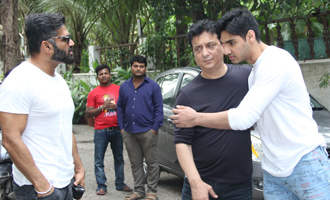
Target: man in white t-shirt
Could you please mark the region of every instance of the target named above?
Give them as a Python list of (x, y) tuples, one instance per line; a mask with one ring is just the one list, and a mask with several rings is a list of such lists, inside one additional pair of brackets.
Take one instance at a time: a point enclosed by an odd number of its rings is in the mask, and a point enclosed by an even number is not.
[(202, 126), (211, 128), (243, 130), (256, 124), (260, 133), (264, 155), (262, 166), (264, 170), (264, 197), (271, 200), (284, 199), (330, 199), (330, 166), (325, 147), (325, 139), (318, 131), (317, 123), (313, 120), (309, 96), (298, 64), (288, 52), (282, 49), (264, 44), (260, 39), (259, 25), (249, 10), (239, 8), (226, 13), (218, 22), (218, 30), (221, 35), (220, 40), (224, 48), (224, 52), (233, 63), (239, 63), (245, 60), (254, 66), (249, 77), (249, 91), (238, 107), (226, 111), (215, 113), (198, 113), (189, 107), (179, 106), (172, 111), (176, 114), (171, 116), (174, 124), (178, 127), (185, 127)]
[(4, 81), (0, 90), (0, 121), (2, 129), (2, 144), (7, 150), (13, 162), (14, 193), (17, 199), (36, 199), (40, 197), (44, 199), (51, 199), (72, 200), (72, 184), (84, 186), (85, 172), (77, 148), (75, 138), (72, 132), (72, 121), (74, 106), (69, 89), (65, 81), (55, 70), (59, 63), (73, 64), (74, 59), (72, 50), (73, 42), (64, 24), (66, 18), (60, 13), (55, 14), (43, 13), (27, 15), (25, 22), (25, 31), (31, 58), (14, 68)]

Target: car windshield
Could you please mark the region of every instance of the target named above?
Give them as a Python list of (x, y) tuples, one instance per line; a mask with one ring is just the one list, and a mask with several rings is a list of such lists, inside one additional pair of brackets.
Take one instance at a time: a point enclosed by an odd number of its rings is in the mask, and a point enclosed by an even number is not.
[(318, 101), (311, 96), (310, 97), (310, 103), (313, 110), (313, 111), (318, 110), (322, 110), (325, 108), (318, 102), (316, 102)]

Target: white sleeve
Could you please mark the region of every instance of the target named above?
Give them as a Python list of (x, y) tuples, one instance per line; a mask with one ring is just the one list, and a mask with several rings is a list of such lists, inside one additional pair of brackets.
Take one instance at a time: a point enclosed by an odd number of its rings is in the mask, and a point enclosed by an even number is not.
[(11, 79), (7, 79), (9, 80), (5, 80), (0, 90), (0, 110), (1, 112), (5, 112), (17, 114), (29, 114), (30, 109), (32, 101), (30, 90), (29, 85), (24, 82), (19, 80)]

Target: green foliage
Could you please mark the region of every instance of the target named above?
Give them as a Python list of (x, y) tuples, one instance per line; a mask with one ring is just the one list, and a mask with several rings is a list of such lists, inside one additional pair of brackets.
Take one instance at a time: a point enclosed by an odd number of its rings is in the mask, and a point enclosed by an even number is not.
[[(156, 35), (151, 35), (147, 37), (145, 41), (143, 46), (141, 46), (141, 54), (153, 58), (151, 61), (154, 65), (156, 69), (162, 71), (175, 67), (182, 67), (177, 57), (177, 46), (176, 48), (177, 41), (184, 41), (185, 37), (177, 39), (168, 37), (162, 34), (154, 34)], [(185, 46), (185, 52), (181, 56), (180, 60), (187, 60), (189, 65), (193, 65), (194, 59), (193, 55), (188, 42), (183, 43)]]
[(98, 60), (96, 58), (94, 62), (93, 61), (93, 66), (95, 72), (95, 68), (99, 65), (100, 65)]
[(112, 83), (117, 84), (115, 85), (120, 85), (131, 77), (131, 69), (129, 68), (125, 69), (121, 67), (116, 67), (118, 68), (113, 69), (113, 73), (114, 71), (112, 78)]
[(130, 59), (133, 55), (129, 47), (121, 47), (119, 48), (111, 49), (107, 49), (105, 54), (107, 61), (107, 62), (111, 68), (115, 68), (116, 66), (120, 66), (126, 69), (130, 67)]
[(87, 98), (89, 93), (95, 86), (91, 84), (87, 84), (87, 83), (81, 80), (77, 80), (72, 86), (71, 94), (75, 107), (75, 109), (73, 119), (73, 123), (79, 123), (81, 117), (83, 117), (86, 113)]
[(327, 88), (330, 84), (330, 73), (324, 73), (320, 79), (319, 82), (320, 82), (319, 85), (320, 88)]
[(4, 74), (1, 74), (0, 77), (0, 84), (3, 82), (4, 78)]
[(96, 87), (95, 85), (89, 84), (81, 80), (76, 80), (74, 83), (71, 81), (73, 72), (72, 74), (73, 69), (71, 69), (64, 74), (63, 77), (66, 81), (70, 89), (72, 99), (74, 103), (75, 109), (74, 111), (73, 122), (75, 124), (79, 123), (80, 120), (86, 113), (87, 98), (89, 93), (92, 89)]
[(88, 50), (84, 49), (82, 51), (82, 55), (80, 64), (79, 69), (80, 69), (80, 73), (88, 73), (90, 71), (89, 64), (89, 55)]

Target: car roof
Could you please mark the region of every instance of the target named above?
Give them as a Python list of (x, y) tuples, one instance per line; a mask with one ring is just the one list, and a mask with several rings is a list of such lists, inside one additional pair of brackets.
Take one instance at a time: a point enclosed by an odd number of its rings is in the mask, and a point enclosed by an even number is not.
[(165, 76), (163, 75), (174, 73), (187, 72), (191, 71), (198, 72), (198, 73), (202, 71), (201, 70), (198, 66), (194, 66), (192, 67), (187, 67), (173, 68), (160, 73), (161, 74), (159, 74), (155, 77), (157, 78), (161, 76)]

